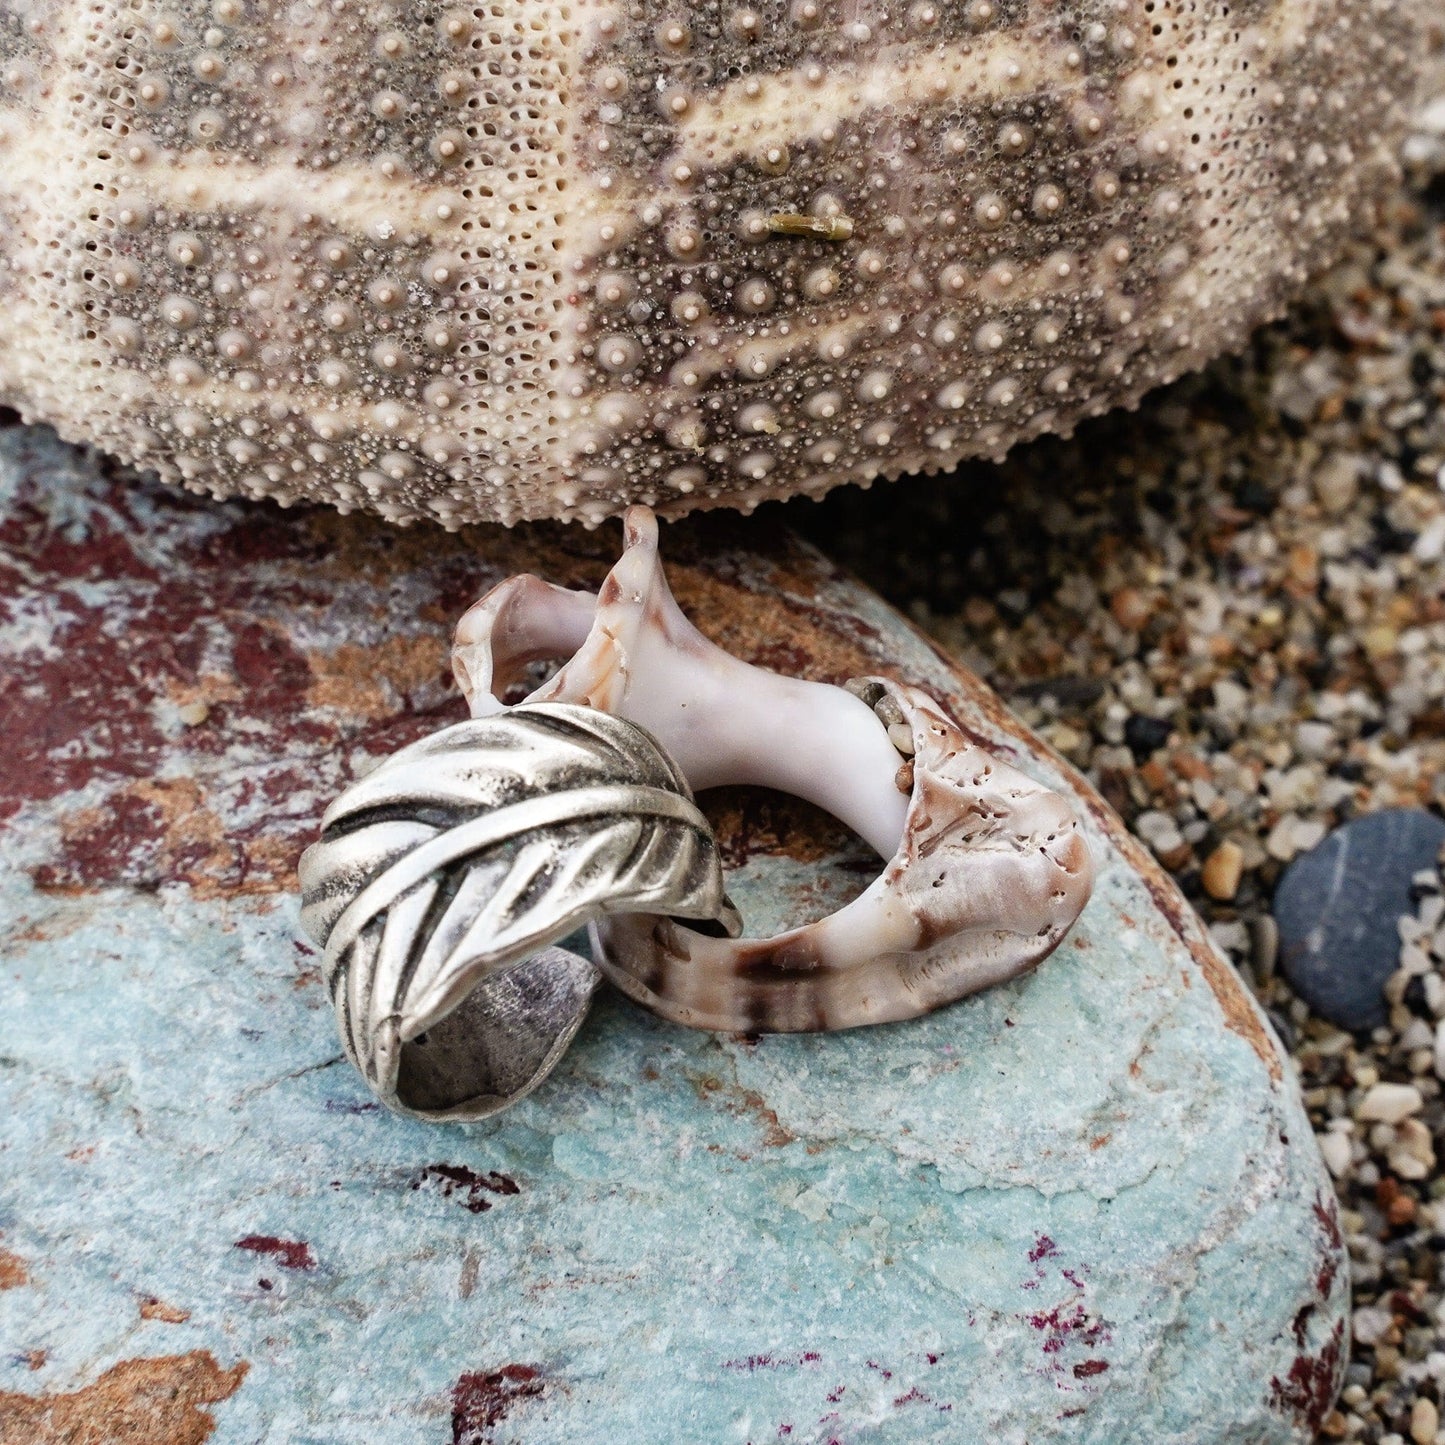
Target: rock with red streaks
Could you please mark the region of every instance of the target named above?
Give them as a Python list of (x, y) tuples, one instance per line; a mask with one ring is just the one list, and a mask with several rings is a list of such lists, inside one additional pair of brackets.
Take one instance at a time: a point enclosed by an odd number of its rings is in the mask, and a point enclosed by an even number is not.
[[(0, 770), (0, 1117), (0, 1428), (132, 1383), (133, 1361), (202, 1360), (213, 1441), (506, 1442), (725, 1440), (1305, 1442), (1331, 1406), (1344, 1356), (1347, 1280), (1331, 1190), (1273, 1036), (1172, 885), (1090, 789), (892, 611), (799, 545), (743, 523), (671, 529), (669, 574), (683, 609), (734, 654), (826, 680), (880, 671), (929, 689), (1008, 763), (1069, 793), (1086, 824), (1099, 881), (1077, 928), (1039, 972), (911, 1023), (821, 1036), (730, 1037), (684, 1030), (605, 996), (555, 1075), (498, 1123), (466, 1132), (385, 1116), (341, 1060), (315, 955), (297, 934), (293, 870), (326, 801), (373, 759), (464, 713), (446, 675), (450, 626), (479, 592), (513, 570), (595, 588), (615, 555), (615, 539), (548, 530), (405, 537), (335, 514), (210, 505), (112, 477), (44, 433), (0, 430), (0, 693), (7, 758)], [(755, 933), (834, 909), (878, 866), (858, 842), (803, 805), (734, 789), (709, 800), (735, 896)], [(179, 1410), (155, 1440), (201, 1440), (205, 1419)]]

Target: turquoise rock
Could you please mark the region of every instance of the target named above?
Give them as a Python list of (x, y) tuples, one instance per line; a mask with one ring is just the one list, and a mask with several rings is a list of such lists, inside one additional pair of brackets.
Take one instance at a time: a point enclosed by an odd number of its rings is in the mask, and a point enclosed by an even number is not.
[[(0, 624), (9, 765), (0, 771), (0, 1019), (0, 1439), (59, 1440), (79, 1420), (107, 1440), (138, 1419), (146, 1440), (327, 1445), (828, 1442), (1304, 1442), (1331, 1406), (1344, 1357), (1348, 1285), (1332, 1193), (1290, 1075), (1268, 1026), (1172, 886), (1089, 789), (890, 609), (796, 543), (742, 523), (672, 528), (664, 540), (679, 601), (725, 645), (758, 661), (824, 678), (883, 670), (931, 689), (1010, 761), (1071, 790), (1087, 820), (1100, 878), (1070, 940), (1032, 976), (914, 1023), (819, 1037), (726, 1038), (683, 1031), (605, 994), (558, 1071), (534, 1096), (490, 1126), (433, 1127), (382, 1114), (342, 1059), (314, 953), (297, 932), (291, 870), (326, 800), (369, 758), (461, 715), (444, 675), (449, 622), (476, 593), (512, 569), (595, 586), (616, 544), (556, 530), (397, 535), (332, 515), (210, 505), (106, 476), (41, 432), (0, 431)], [(737, 793), (714, 806), (737, 900), (756, 926), (832, 908), (867, 881), (864, 854), (807, 810)]]

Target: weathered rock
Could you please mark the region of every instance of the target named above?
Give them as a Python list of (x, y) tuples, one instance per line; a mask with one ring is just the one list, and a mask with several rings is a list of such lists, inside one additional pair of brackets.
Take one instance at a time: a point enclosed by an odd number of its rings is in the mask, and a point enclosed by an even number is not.
[[(683, 607), (734, 652), (826, 679), (882, 669), (944, 694), (965, 725), (1017, 766), (1072, 789), (1087, 820), (1100, 881), (1078, 929), (1037, 974), (911, 1024), (828, 1036), (726, 1038), (685, 1031), (606, 998), (553, 1078), (495, 1127), (435, 1128), (383, 1115), (342, 1062), (313, 953), (297, 939), (291, 869), (327, 798), (369, 759), (461, 713), (444, 679), (449, 624), (464, 604), (504, 572), (529, 567), (565, 584), (597, 583), (616, 544), (559, 531), (403, 537), (332, 515), (207, 506), (106, 478), (42, 433), (0, 433), (6, 767), (0, 770), (3, 1066), (0, 1070), (0, 1419), (97, 1430), (152, 1407), (125, 1395), (175, 1375), (185, 1396), (150, 1438), (230, 1442), (657, 1441), (1304, 1442), (1330, 1406), (1343, 1356), (1347, 1287), (1331, 1189), (1269, 1028), (1166, 878), (1100, 801), (895, 614), (805, 550), (745, 526), (670, 531), (669, 573)], [(738, 792), (714, 801), (734, 895), (754, 928), (837, 905), (873, 867), (850, 840), (805, 809)]]
[(1445, 821), (1420, 809), (1391, 809), (1360, 817), (1333, 831), (1316, 847), (1294, 859), (1280, 881), (1272, 908), (1280, 933), (1280, 968), (1310, 1008), (1341, 1027), (1361, 1031), (1382, 1025), (1388, 1017), (1382, 987), (1399, 965), (1398, 918), (1413, 911), (1410, 893), (1414, 874), (1435, 865), (1445, 839)]

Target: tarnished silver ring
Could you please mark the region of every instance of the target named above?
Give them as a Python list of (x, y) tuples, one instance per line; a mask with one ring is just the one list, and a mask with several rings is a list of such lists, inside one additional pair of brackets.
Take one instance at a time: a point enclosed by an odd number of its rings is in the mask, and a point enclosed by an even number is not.
[(550, 945), (607, 914), (633, 912), (697, 920), (734, 934), (741, 925), (725, 895), (721, 865), (711, 830), (679, 768), (644, 729), (621, 718), (569, 703), (534, 703), (501, 710), (447, 728), (388, 758), (334, 801), (322, 820), (322, 836), (301, 859), (302, 925), (324, 950), (324, 968), (345, 1050), (378, 1096), (393, 1109), (429, 1118), (476, 1119), (514, 1103), (546, 1076), (583, 1021), (598, 977), (591, 961)]

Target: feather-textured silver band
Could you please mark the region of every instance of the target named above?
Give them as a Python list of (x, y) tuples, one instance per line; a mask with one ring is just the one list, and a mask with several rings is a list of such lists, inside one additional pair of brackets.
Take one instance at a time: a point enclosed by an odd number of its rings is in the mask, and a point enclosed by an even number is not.
[(345, 1049), (379, 1097), (393, 1109), (427, 1118), (480, 1119), (516, 1101), (546, 1076), (584, 1019), (597, 976), (590, 960), (551, 945), (589, 922), (611, 913), (638, 912), (710, 922), (735, 935), (741, 925), (725, 894), (716, 842), (680, 770), (647, 732), (629, 721), (579, 705), (536, 702), (454, 725), (397, 753), (335, 800), (323, 819), (322, 837), (301, 859), (302, 925), (324, 950), (324, 967)]

